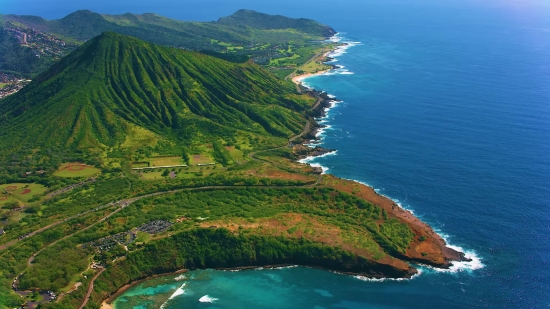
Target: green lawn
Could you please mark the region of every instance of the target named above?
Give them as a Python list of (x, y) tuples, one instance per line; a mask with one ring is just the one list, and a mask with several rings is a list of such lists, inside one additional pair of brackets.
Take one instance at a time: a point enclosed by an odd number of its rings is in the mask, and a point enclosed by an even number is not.
[(30, 184), (20, 183), (14, 183), (8, 184), (0, 185), (0, 205), (3, 205), (9, 202), (17, 201), (21, 202), (26, 203), (35, 195), (42, 195), (46, 192), (47, 188), (43, 185), (31, 183)]
[(95, 175), (99, 173), (100, 169), (91, 166), (83, 165), (79, 163), (65, 163), (61, 165), (60, 169), (53, 174), (54, 176), (63, 177), (90, 177)]

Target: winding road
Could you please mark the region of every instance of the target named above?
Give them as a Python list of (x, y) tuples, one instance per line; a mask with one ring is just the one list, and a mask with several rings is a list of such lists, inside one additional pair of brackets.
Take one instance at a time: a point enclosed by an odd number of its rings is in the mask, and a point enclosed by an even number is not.
[[(321, 180), (321, 175), (318, 175), (316, 181), (312, 183), (302, 185), (280, 186), (260, 185), (244, 186), (246, 185), (230, 186), (208, 186), (192, 188), (187, 188), (168, 191), (157, 192), (118, 201), (99, 206), (95, 208), (64, 219), (53, 223), (30, 233), (10, 242), (0, 246), (0, 250), (6, 249), (23, 239), (28, 238), (76, 218), (110, 207), (118, 205), (117, 209), (84, 228), (56, 240), (43, 247), (31, 255), (27, 261), (27, 267), (31, 267), (34, 260), (38, 255), (46, 249), (60, 242), (73, 236), (78, 233), (85, 231), (100, 223), (105, 221), (131, 204), (136, 201), (146, 198), (185, 191), (196, 191), (219, 190), (237, 189), (253, 187), (256, 188), (273, 188), (284, 189), (300, 187), (312, 187), (318, 185)], [(302, 137), (311, 131), (312, 120), (307, 120), (302, 132), (288, 139), (288, 143), (285, 145), (261, 151), (266, 152), (286, 147), (296, 140)], [(83, 302), (79, 308), (82, 309), (87, 303), (93, 290), (94, 281), (106, 270), (103, 268), (92, 278)], [(248, 153), (248, 157), (254, 160), (261, 160), (273, 165), (278, 166), (278, 164), (262, 159), (255, 157), (256, 152)], [(14, 279), (14, 287), (16, 287), (20, 277), (24, 274), (25, 270)], [(322, 101), (320, 97), (310, 110), (316, 109)]]

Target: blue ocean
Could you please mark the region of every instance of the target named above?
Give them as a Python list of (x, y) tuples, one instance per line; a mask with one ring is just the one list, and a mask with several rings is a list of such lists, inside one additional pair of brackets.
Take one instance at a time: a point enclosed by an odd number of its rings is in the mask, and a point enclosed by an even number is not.
[(88, 5), (65, 1), (4, 0), (0, 12), (41, 15), (48, 18), (59, 18), (79, 8), (86, 8), (103, 13), (152, 12), (183, 20), (214, 20), (241, 8), (291, 16), (313, 18), (331, 26), (340, 32), (337, 39), (350, 45), (332, 54), (339, 69), (304, 81), (307, 85), (335, 96), (338, 100), (320, 121), (326, 126), (320, 136), (323, 146), (339, 150), (335, 154), (313, 159), (309, 163), (322, 166), (327, 173), (368, 184), (395, 200), (436, 229), (452, 246), (460, 247), (474, 262), (457, 265), (447, 272), (423, 267), (421, 275), (405, 281), (370, 281), (319, 270), (300, 267), (235, 272), (206, 270), (152, 280), (130, 290), (116, 302), (118, 308), (271, 308), (550, 308), (550, 3), (544, 0), (465, 0), (461, 1), (405, 0), (280, 1), (265, 3), (250, 0), (228, 1), (219, 0), (174, 2), (170, 1), (96, 1)]

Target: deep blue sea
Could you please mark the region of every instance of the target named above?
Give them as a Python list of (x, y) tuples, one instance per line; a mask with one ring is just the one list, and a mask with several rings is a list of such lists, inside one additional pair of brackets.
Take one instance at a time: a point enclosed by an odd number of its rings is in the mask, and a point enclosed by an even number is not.
[[(163, 304), (163, 308), (509, 308), (550, 308), (550, 3), (544, 0), (412, 1), (383, 0), (299, 1), (191, 1), (96, 1), (86, 4), (73, 1), (3, 0), (0, 6), (1, 13), (36, 14), (49, 18), (59, 18), (79, 8), (88, 8), (102, 13), (153, 12), (183, 20), (214, 20), (241, 8), (246, 8), (296, 17), (314, 18), (335, 28), (341, 40), (354, 43), (337, 55), (335, 64), (344, 66), (328, 75), (306, 79), (306, 84), (335, 96), (340, 100), (322, 121), (328, 126), (322, 135), (323, 146), (338, 149), (337, 154), (315, 159), (310, 163), (321, 165), (337, 176), (367, 183), (395, 200), (431, 225), (453, 245), (460, 247), (476, 260), (449, 273), (424, 268), (421, 275), (411, 280), (373, 282), (314, 269), (302, 268), (229, 272), (207, 270), (189, 273), (178, 280), (168, 277), (136, 287), (118, 301), (117, 307), (140, 302), (139, 309)], [(139, 294), (156, 294), (155, 305)]]

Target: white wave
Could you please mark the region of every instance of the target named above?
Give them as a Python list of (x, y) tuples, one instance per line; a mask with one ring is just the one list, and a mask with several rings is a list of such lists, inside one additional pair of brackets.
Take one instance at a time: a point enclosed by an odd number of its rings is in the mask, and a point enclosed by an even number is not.
[(369, 282), (375, 282), (394, 281), (409, 281), (414, 279), (418, 277), (423, 273), (422, 269), (418, 269), (418, 272), (410, 278), (371, 278), (363, 276), (358, 275), (353, 277), (359, 280)]
[(316, 163), (307, 163), (312, 167), (322, 168), (320, 169), (322, 170), (321, 174), (326, 174), (329, 170), (329, 168), (320, 164)]
[(187, 279), (186, 275), (184, 274), (183, 274), (179, 275), (180, 276), (174, 278), (175, 281), (179, 281)]
[(202, 296), (199, 300), (199, 302), (204, 303), (213, 303), (218, 300), (218, 298), (210, 297), (209, 295), (206, 295)]
[(314, 160), (314, 159), (324, 157), (337, 155), (337, 151), (338, 153), (337, 149), (336, 151), (329, 152), (319, 156), (318, 156), (307, 157), (298, 161), (301, 163), (308, 163)]
[(159, 308), (159, 309), (163, 309), (164, 307), (168, 302), (170, 300), (180, 295), (186, 294), (185, 293), (184, 287), (185, 287), (187, 283), (183, 283), (181, 287), (176, 290), (168, 299), (167, 301), (162, 304)]
[(181, 287), (176, 290), (170, 297), (169, 299), (172, 299), (180, 295), (186, 294), (185, 293), (184, 287), (186, 286), (186, 283), (183, 283)]
[[(476, 252), (472, 250), (466, 250), (461, 247), (451, 244), (449, 240), (449, 235), (443, 233), (438, 229), (434, 228), (434, 231), (444, 239), (447, 245), (446, 246), (459, 252), (464, 253), (465, 257), (472, 261), (458, 261), (452, 262), (452, 265), (447, 269), (441, 268), (437, 268), (430, 266), (426, 265), (422, 265), (422, 269), (423, 268), (431, 270), (442, 273), (457, 273), (463, 271), (471, 271), (483, 268), (485, 266), (482, 262), (482, 259), (478, 256)], [(403, 205), (400, 200), (392, 198), (386, 195), (380, 193), (380, 189), (375, 189), (370, 185), (364, 182), (356, 180), (350, 179), (346, 179), (349, 180), (354, 181), (373, 188), (375, 192), (395, 202), (397, 206), (409, 212), (413, 215), (418, 218), (423, 216), (417, 215), (411, 208), (406, 205)]]
[(446, 242), (448, 247), (456, 251), (464, 253), (465, 257), (472, 261), (454, 261), (451, 266), (447, 269), (436, 268), (429, 266), (422, 266), (440, 273), (451, 273), (455, 274), (461, 272), (469, 272), (480, 269), (484, 268), (485, 266), (482, 262), (481, 256), (480, 258), (475, 251), (462, 248), (462, 247), (451, 244), (449, 240), (449, 235), (442, 233), (438, 230), (435, 232), (442, 237)]
[(296, 268), (300, 266), (298, 265), (291, 265), (287, 266), (275, 267), (272, 269), (278, 270), (287, 269)]
[[(450, 268), (446, 269), (435, 268), (428, 266), (422, 266), (422, 268), (434, 270), (438, 272), (449, 273), (456, 273), (462, 271), (472, 271), (485, 267), (480, 258), (473, 250), (465, 250), (461, 247), (450, 244), (447, 235), (443, 234), (439, 231), (434, 229), (446, 242), (448, 247), (459, 252), (463, 252), (470, 261), (453, 262)], [(339, 61), (335, 59), (347, 53), (347, 49), (362, 44), (361, 42), (353, 41), (347, 41), (340, 35), (343, 33), (338, 33), (328, 40), (337, 43), (343, 42), (343, 44), (327, 55), (333, 60), (326, 63), (333, 63)], [(336, 74), (347, 75), (351, 75), (355, 73), (348, 71), (343, 65), (335, 65), (337, 68), (322, 75), (332, 75)], [(422, 269), (418, 269), (418, 273), (409, 279), (376, 279), (360, 276), (356, 276), (357, 279), (377, 282), (387, 280), (391, 280), (400, 281), (413, 279), (423, 273)], [(404, 205), (398, 200), (382, 194), (380, 189), (374, 188), (375, 192), (394, 201), (398, 206), (416, 216), (412, 209)], [(328, 168), (313, 162), (317, 157), (308, 157), (298, 162), (307, 163), (315, 167), (321, 167), (324, 175), (328, 170)], [(325, 116), (321, 118), (320, 123), (327, 123), (328, 111), (334, 106), (331, 101), (331, 107), (325, 110)], [(317, 137), (322, 136), (325, 131), (332, 127), (328, 125), (317, 132)], [(355, 180), (351, 180), (365, 185), (371, 187), (369, 184)], [(336, 155), (336, 151), (322, 156), (331, 155)]]
[(318, 163), (313, 162), (311, 162), (317, 158), (330, 156), (332, 155), (336, 155), (337, 153), (337, 151), (333, 151), (333, 152), (326, 153), (322, 155), (318, 156), (315, 156), (307, 157), (298, 161), (299, 163), (308, 164), (312, 167), (316, 167), (321, 168), (322, 172), (322, 174), (326, 174), (328, 172), (329, 168)]

